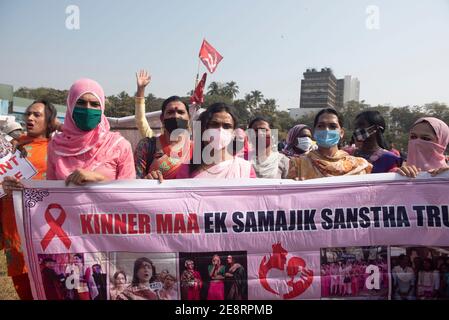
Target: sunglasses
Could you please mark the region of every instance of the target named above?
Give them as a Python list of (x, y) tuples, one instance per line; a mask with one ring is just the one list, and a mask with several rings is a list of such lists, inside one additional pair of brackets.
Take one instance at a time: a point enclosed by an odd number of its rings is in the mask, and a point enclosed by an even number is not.
[(82, 99), (78, 99), (76, 103), (76, 104), (81, 106), (86, 107), (87, 107), (89, 103), (90, 105), (91, 106), (95, 108), (100, 108), (101, 106), (100, 102), (96, 101), (89, 101)]

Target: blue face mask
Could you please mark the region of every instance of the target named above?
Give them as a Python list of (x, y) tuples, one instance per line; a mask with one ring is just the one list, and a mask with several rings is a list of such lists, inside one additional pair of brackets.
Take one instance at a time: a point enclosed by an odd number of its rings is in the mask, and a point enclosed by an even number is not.
[(318, 146), (325, 148), (329, 148), (339, 144), (340, 138), (340, 131), (338, 130), (315, 130), (314, 135), (314, 137)]

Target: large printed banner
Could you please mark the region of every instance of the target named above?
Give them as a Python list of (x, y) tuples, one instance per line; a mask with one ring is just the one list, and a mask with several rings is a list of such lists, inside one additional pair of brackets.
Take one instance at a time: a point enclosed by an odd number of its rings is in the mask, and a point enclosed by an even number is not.
[(185, 300), (240, 299), (315, 299), (338, 298), (361, 299), (407, 299), (448, 298), (448, 287), (443, 287), (449, 261), (449, 174), (434, 178), (425, 174), (417, 179), (405, 179), (393, 173), (355, 177), (319, 179), (302, 182), (258, 179), (230, 180), (185, 180), (158, 182), (141, 180), (116, 182), (86, 187), (65, 187), (62, 181), (30, 182), (24, 192), (15, 192), (14, 203), (34, 296), (38, 299), (181, 299)]

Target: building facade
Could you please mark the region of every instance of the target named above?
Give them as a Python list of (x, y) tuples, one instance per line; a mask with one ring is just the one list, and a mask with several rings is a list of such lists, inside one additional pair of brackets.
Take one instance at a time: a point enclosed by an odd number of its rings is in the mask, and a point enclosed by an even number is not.
[(301, 82), (300, 109), (331, 108), (336, 108), (337, 94), (337, 80), (330, 68), (322, 68), (320, 72), (315, 69), (308, 69), (303, 74), (304, 78)]
[(355, 101), (359, 102), (360, 98), (360, 83), (358, 79), (347, 74), (343, 79), (337, 79), (337, 108), (343, 108), (346, 103), (350, 101)]
[(355, 101), (359, 102), (360, 84), (358, 79), (349, 75), (337, 80), (331, 68), (322, 68), (320, 71), (313, 69), (308, 69), (303, 74), (304, 79), (301, 80), (300, 103), (299, 108), (293, 108), (289, 109), (290, 116), (294, 119), (297, 119), (303, 116), (311, 113), (315, 113), (324, 108), (332, 108), (339, 109), (343, 108), (346, 103), (350, 101)]

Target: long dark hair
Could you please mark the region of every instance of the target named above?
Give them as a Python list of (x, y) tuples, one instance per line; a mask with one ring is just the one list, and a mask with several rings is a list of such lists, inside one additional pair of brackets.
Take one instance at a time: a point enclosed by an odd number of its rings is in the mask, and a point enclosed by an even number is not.
[(383, 134), (385, 131), (386, 127), (385, 120), (382, 116), (379, 111), (375, 110), (367, 110), (369, 111), (364, 111), (358, 114), (355, 119), (363, 118), (371, 126), (375, 125), (377, 126), (376, 135), (376, 139), (377, 143), (381, 148), (385, 149), (389, 149), (388, 145), (385, 139)]
[[(234, 124), (233, 129), (238, 128), (238, 120), (235, 114), (233, 107), (224, 103), (219, 102), (211, 105), (203, 112), (199, 115), (198, 121), (200, 121), (201, 127), (201, 134), (198, 141), (198, 136), (195, 140), (199, 142), (201, 141), (201, 164), (196, 164), (192, 162), (189, 167), (191, 173), (195, 172), (200, 166), (203, 162), (202, 153), (207, 142), (201, 140), (204, 132), (208, 127), (209, 123), (213, 117), (214, 113), (224, 112), (228, 113), (232, 117)], [(234, 154), (236, 149), (235, 145), (237, 144), (235, 138), (232, 143), (227, 147), (232, 148), (231, 153)]]
[(38, 99), (40, 100), (36, 100), (31, 104), (27, 107), (25, 112), (27, 112), (29, 108), (35, 104), (40, 103), (44, 105), (45, 120), (47, 125), (46, 132), (46, 137), (49, 138), (51, 134), (55, 131), (56, 131), (55, 122), (57, 115), (57, 111), (53, 104), (48, 101), (49, 100), (42, 99)]
[(144, 262), (146, 262), (150, 264), (152, 269), (152, 276), (150, 280), (150, 282), (153, 282), (155, 278), (156, 274), (156, 269), (152, 261), (149, 259), (145, 257), (141, 257), (136, 260), (134, 264), (133, 277), (132, 282), (132, 286), (137, 286), (140, 282), (139, 277), (138, 279), (137, 274)]

